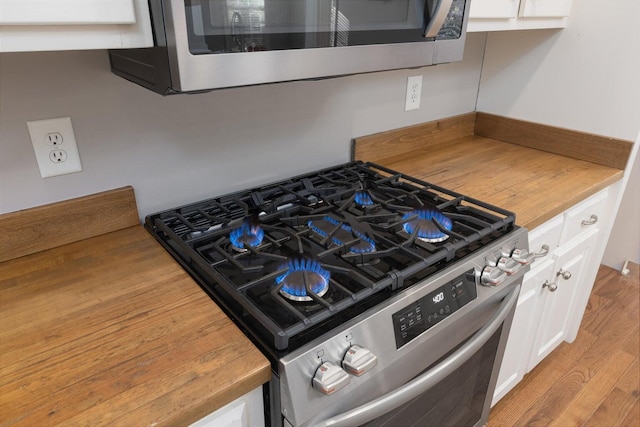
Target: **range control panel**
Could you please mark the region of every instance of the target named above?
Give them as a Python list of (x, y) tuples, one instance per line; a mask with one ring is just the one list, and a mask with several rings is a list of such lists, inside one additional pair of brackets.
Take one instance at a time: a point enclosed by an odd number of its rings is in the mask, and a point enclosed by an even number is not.
[(433, 291), (416, 302), (409, 305), (392, 315), (397, 350), (430, 328), (446, 318), (477, 297), (476, 287), (473, 278), (473, 274), (465, 274)]

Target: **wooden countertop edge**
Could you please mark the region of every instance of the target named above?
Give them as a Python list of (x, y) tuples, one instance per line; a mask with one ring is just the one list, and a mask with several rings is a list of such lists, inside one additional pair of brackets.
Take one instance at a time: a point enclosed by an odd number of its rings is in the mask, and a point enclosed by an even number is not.
[(228, 387), (210, 395), (208, 399), (202, 401), (195, 407), (183, 411), (174, 419), (170, 420), (165, 424), (169, 426), (180, 425), (189, 425), (212, 413), (248, 393), (258, 387), (262, 386), (271, 380), (271, 372), (269, 363), (267, 361), (266, 365), (257, 366), (255, 370), (247, 372), (247, 378), (232, 384)]
[(582, 191), (576, 193), (572, 196), (564, 199), (563, 202), (547, 210), (540, 210), (541, 214), (533, 219), (524, 223), (517, 224), (529, 230), (532, 230), (541, 225), (550, 219), (563, 212), (580, 202), (622, 179), (623, 175), (623, 171), (619, 171), (614, 175), (600, 181), (596, 184), (582, 189)]
[(0, 262), (16, 258), (113, 231), (139, 224), (138, 212), (133, 187), (127, 186), (54, 203), (0, 215), (0, 229), (3, 235), (0, 245)]

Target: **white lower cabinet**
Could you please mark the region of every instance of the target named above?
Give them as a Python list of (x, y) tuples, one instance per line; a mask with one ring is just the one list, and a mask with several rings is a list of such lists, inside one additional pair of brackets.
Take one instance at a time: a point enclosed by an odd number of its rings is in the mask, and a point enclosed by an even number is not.
[(532, 369), (563, 341), (572, 342), (576, 337), (597, 272), (606, 243), (600, 230), (606, 228), (611, 220), (610, 200), (613, 195), (607, 188), (583, 201), (531, 231), (529, 235), (529, 248), (538, 255), (529, 272), (525, 275), (492, 402), (496, 403), (508, 392)]
[(190, 425), (190, 427), (264, 427), (265, 425), (262, 386), (257, 388)]
[(546, 260), (541, 264), (537, 264), (534, 274), (527, 274), (523, 283), (516, 308), (508, 341), (506, 347), (493, 398), (493, 405), (498, 401), (516, 385), (521, 381), (526, 371), (529, 353), (534, 341), (534, 332), (538, 326), (535, 322), (535, 314), (539, 297), (539, 283), (544, 282), (544, 278), (549, 276), (553, 267), (553, 260)]
[(537, 278), (539, 297), (539, 310), (535, 317), (539, 319), (539, 324), (527, 368), (527, 372), (533, 368), (563, 341), (568, 341), (570, 325), (582, 319), (583, 311), (576, 310), (576, 301), (579, 294), (585, 292), (590, 293), (592, 286), (588, 283), (585, 274), (589, 270), (588, 265), (591, 253), (598, 237), (598, 229), (594, 228), (568, 243), (557, 248), (553, 256), (554, 260), (553, 267), (549, 276)]

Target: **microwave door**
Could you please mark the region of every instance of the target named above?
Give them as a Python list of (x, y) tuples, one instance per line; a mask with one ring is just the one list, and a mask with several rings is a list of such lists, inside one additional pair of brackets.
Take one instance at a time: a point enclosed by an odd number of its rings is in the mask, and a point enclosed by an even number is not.
[(426, 8), (425, 13), (430, 11), (430, 16), (427, 22), (424, 34), (424, 37), (429, 38), (435, 38), (441, 30), (450, 11), (452, 6), (453, 0), (438, 0), (434, 3), (430, 2), (428, 7)]

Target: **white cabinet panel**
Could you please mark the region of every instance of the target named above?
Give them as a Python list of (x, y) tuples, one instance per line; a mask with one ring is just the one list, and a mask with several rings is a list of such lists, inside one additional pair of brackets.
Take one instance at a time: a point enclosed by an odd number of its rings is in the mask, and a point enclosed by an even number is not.
[(590, 293), (591, 285), (585, 282), (585, 274), (590, 271), (590, 255), (598, 238), (598, 229), (591, 229), (569, 243), (558, 248), (554, 254), (555, 264), (549, 283), (554, 283), (557, 288), (552, 293), (550, 285), (540, 289), (542, 293), (540, 300), (541, 310), (539, 315), (540, 325), (529, 364), (529, 370), (535, 366), (563, 341), (569, 336), (569, 329), (574, 323), (576, 317), (582, 318), (583, 313), (576, 308), (576, 300), (582, 292)]
[(469, 16), (471, 18), (513, 18), (517, 17), (520, 0), (472, 0)]
[(529, 18), (563, 17), (568, 17), (571, 9), (572, 0), (521, 0), (521, 4), (519, 16)]
[(472, 0), (467, 31), (472, 32), (554, 28), (565, 28), (571, 8), (572, 0)]
[[(564, 214), (560, 214), (537, 227), (529, 233), (529, 249), (531, 252), (541, 254), (546, 251), (542, 248), (546, 246), (548, 250), (547, 256), (550, 256), (559, 243), (564, 221)], [(533, 268), (537, 268), (537, 263), (533, 263)], [(542, 259), (547, 259), (545, 255)]]
[(542, 283), (550, 276), (554, 264), (552, 259), (548, 259), (540, 263), (534, 262), (535, 268), (526, 274), (523, 283), (516, 308), (497, 382), (492, 402), (492, 406), (521, 381), (526, 371), (530, 350), (533, 344), (533, 339), (539, 323), (535, 316)]
[(569, 241), (581, 233), (586, 231), (591, 228), (597, 228), (603, 223), (608, 221), (610, 208), (609, 204), (608, 189), (604, 189), (568, 210), (565, 215), (565, 223), (563, 227), (561, 239), (559, 244), (561, 245)]
[(63, 50), (136, 48), (153, 46), (153, 42), (148, 5), (146, 0), (0, 0), (0, 52), (46, 51)]
[(265, 423), (263, 409), (263, 401), (262, 386), (257, 388), (190, 425), (189, 427), (264, 427)]
[(98, 24), (102, 23), (123, 24), (135, 23), (135, 17), (133, 0), (1, 0), (0, 5), (0, 25), (27, 25), (70, 24)]

